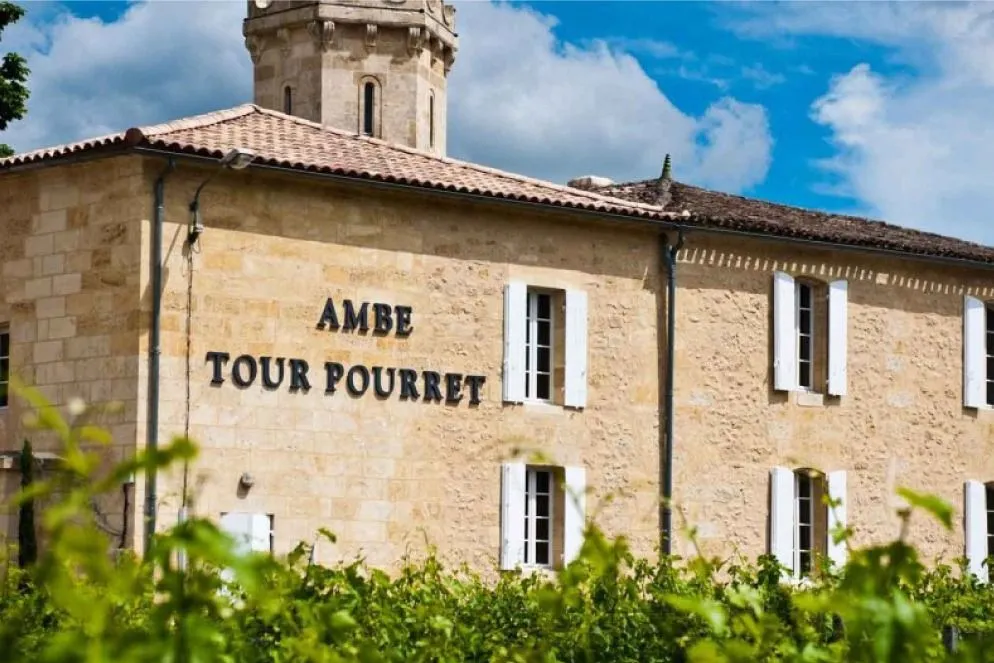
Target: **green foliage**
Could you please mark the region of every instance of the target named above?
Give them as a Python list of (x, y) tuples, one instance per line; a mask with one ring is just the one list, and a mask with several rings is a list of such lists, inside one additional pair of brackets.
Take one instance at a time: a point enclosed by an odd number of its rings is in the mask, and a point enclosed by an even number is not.
[[(60, 436), (65, 471), (30, 485), (18, 499), (58, 495), (57, 506), (45, 510), (42, 520), (48, 541), (36, 564), (25, 570), (10, 565), (0, 585), (0, 648), (4, 661), (74, 662), (133, 661), (273, 663), (406, 662), (576, 663), (611, 662), (886, 662), (983, 661), (994, 657), (994, 590), (964, 573), (964, 566), (926, 569), (904, 537), (912, 514), (920, 510), (950, 527), (952, 510), (934, 497), (901, 490), (909, 507), (901, 512), (902, 533), (895, 542), (851, 551), (845, 569), (826, 568), (805, 584), (785, 582), (774, 558), (767, 555), (745, 566), (702, 557), (653, 561), (634, 557), (623, 539), (610, 539), (590, 525), (579, 559), (557, 573), (505, 574), (494, 580), (463, 569), (445, 569), (434, 554), (417, 563), (409, 561), (392, 576), (357, 561), (326, 567), (308, 563), (309, 545), (302, 544), (284, 559), (237, 551), (235, 543), (208, 520), (193, 518), (155, 536), (149, 559), (107, 555), (110, 544), (95, 525), (90, 500), (130, 475), (196, 458), (196, 446), (182, 438), (100, 475), (100, 447), (111, 440), (89, 422), (90, 410), (73, 406), (74, 420), (67, 423), (33, 391), (22, 390), (37, 412), (36, 425)], [(944, 648), (940, 629), (948, 625), (961, 629), (965, 637), (954, 654)]]
[[(23, 118), (27, 110), (27, 101), (29, 97), (29, 91), (26, 84), (30, 72), (23, 57), (15, 53), (7, 53), (0, 61), (0, 132), (4, 131), (11, 121)], [(0, 38), (4, 29), (20, 20), (24, 14), (23, 8), (11, 2), (0, 0)], [(7, 145), (0, 143), (0, 158), (11, 155), (14, 151)]]
[[(18, 521), (18, 564), (22, 567), (34, 564), (37, 558), (37, 547), (34, 511), (34, 500), (29, 498), (20, 503)], [(33, 482), (34, 468), (34, 458), (29, 440), (24, 440), (20, 457), (21, 486), (23, 490), (27, 490)]]

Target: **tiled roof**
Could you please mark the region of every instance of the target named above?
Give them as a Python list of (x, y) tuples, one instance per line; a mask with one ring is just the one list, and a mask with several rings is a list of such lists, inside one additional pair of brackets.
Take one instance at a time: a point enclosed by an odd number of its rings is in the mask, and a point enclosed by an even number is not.
[(994, 265), (994, 248), (860, 218), (823, 213), (705, 190), (677, 182), (650, 180), (582, 189), (563, 186), (427, 153), (335, 129), (249, 104), (155, 126), (128, 129), (124, 132), (0, 159), (0, 171), (80, 153), (111, 152), (140, 147), (219, 158), (234, 146), (249, 149), (256, 153), (256, 164), (384, 182), (626, 216), (681, 225), (688, 228), (729, 230), (761, 235), (804, 239), (844, 246), (882, 249), (920, 256), (950, 258)]
[(922, 256), (949, 258), (994, 264), (994, 248), (941, 235), (919, 231), (865, 218), (833, 214), (789, 206), (712, 191), (674, 181), (669, 183), (668, 195), (660, 190), (658, 179), (593, 188), (596, 192), (645, 204), (664, 204), (662, 209), (673, 212), (687, 210), (693, 213), (687, 224), (816, 241), (841, 245), (881, 249)]
[(158, 125), (131, 129), (125, 132), (0, 159), (0, 170), (86, 151), (143, 146), (219, 158), (234, 146), (251, 150), (257, 155), (253, 163), (323, 173), (522, 201), (533, 203), (653, 219), (669, 217), (658, 206), (639, 204), (452, 159), (440, 157), (377, 139), (345, 132), (251, 104)]

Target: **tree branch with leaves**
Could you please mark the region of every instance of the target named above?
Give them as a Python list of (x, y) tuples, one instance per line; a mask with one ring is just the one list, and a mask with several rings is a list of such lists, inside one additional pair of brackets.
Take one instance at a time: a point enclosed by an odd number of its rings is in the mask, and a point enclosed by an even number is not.
[[(29, 91), (26, 84), (30, 72), (25, 59), (17, 53), (9, 52), (0, 61), (0, 132), (5, 131), (11, 121), (22, 119), (26, 113)], [(0, 40), (1, 42), (4, 29), (20, 20), (25, 13), (23, 8), (11, 2), (0, 0)], [(0, 143), (0, 158), (13, 154), (13, 150), (6, 144)]]

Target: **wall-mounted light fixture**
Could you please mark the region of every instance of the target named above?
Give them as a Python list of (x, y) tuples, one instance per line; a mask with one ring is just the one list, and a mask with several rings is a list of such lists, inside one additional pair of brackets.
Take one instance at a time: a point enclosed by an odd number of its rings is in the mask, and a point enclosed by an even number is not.
[(199, 186), (189, 206), (190, 214), (190, 221), (188, 239), (191, 245), (195, 242), (204, 229), (199, 210), (199, 196), (207, 184), (222, 170), (228, 169), (235, 170), (241, 170), (247, 167), (256, 157), (255, 153), (250, 150), (242, 148), (232, 148), (219, 162), (219, 167), (212, 172)]
[(255, 479), (253, 475), (247, 472), (245, 472), (240, 476), (239, 481), (239, 487), (244, 490), (248, 490), (255, 485)]

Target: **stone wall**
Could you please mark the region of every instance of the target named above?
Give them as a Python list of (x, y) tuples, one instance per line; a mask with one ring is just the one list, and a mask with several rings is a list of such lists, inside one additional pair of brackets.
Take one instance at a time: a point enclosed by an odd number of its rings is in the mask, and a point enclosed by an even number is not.
[[(139, 301), (146, 294), (139, 290), (141, 220), (152, 210), (140, 159), (124, 157), (29, 171), (22, 174), (0, 173), (0, 300), (0, 322), (11, 329), (11, 372), (38, 390), (67, 416), (67, 404), (76, 397), (98, 407), (119, 402), (120, 412), (98, 416), (95, 420), (110, 429), (115, 442), (105, 453), (109, 462), (133, 451), (138, 410), (137, 401)], [(37, 453), (58, 453), (59, 443), (50, 435), (27, 429), (21, 420), (25, 410), (20, 399), (12, 396), (10, 406), (0, 411), (0, 451), (19, 451), (24, 438), (29, 436)], [(120, 531), (122, 502), (115, 495), (100, 505), (113, 532)], [(16, 521), (5, 512), (0, 517), (0, 535), (16, 539)], [(6, 488), (15, 487), (20, 479), (5, 477)], [(16, 461), (13, 468), (0, 473), (17, 475)]]
[[(226, 173), (213, 182), (200, 199), (206, 229), (193, 256), (190, 433), (204, 448), (188, 477), (198, 513), (213, 517), (230, 510), (274, 513), (277, 551), (282, 553), (325, 526), (339, 536), (339, 545), (319, 547), (319, 560), (364, 553), (372, 564), (391, 566), (405, 553), (436, 543), (447, 558), (493, 569), (499, 551), (500, 463), (516, 447), (542, 452), (558, 463), (583, 465), (594, 492), (587, 505), (612, 532), (629, 534), (638, 550), (649, 554), (657, 536), (656, 479), (658, 470), (657, 315), (658, 253), (653, 235), (601, 227), (579, 227), (515, 209), (325, 185), (319, 181)], [(532, 283), (583, 288), (589, 295), (589, 406), (582, 413), (549, 406), (501, 407), (503, 289), (509, 278), (526, 278)], [(480, 406), (402, 401), (398, 398), (349, 397), (342, 382), (334, 395), (325, 394), (324, 361), (487, 376)], [(341, 310), (342, 299), (411, 306), (414, 331), (409, 337), (357, 335), (315, 328), (329, 296)], [(186, 324), (179, 320), (163, 326), (162, 437), (186, 429)], [(303, 359), (309, 363), (310, 392), (290, 392), (287, 377), (279, 389), (264, 390), (258, 375), (251, 387), (239, 388), (231, 378), (232, 363), (240, 354)], [(178, 246), (185, 233), (187, 203), (202, 174), (184, 165), (167, 181), (167, 246)], [(164, 313), (171, 319), (186, 307), (188, 260), (179, 249), (168, 252)], [(160, 481), (161, 523), (175, 522), (182, 478), (176, 475)], [(230, 352), (222, 384), (213, 386), (209, 351)], [(253, 474), (256, 484), (246, 492), (237, 485), (243, 471)], [(609, 492), (618, 494), (614, 503), (598, 504)]]
[[(964, 480), (994, 478), (992, 411), (964, 410), (962, 390), (963, 294), (990, 297), (994, 292), (992, 274), (849, 251), (816, 250), (783, 244), (692, 236), (681, 255), (677, 304), (675, 494), (707, 552), (755, 555), (765, 550), (767, 540), (769, 473), (772, 466), (848, 471), (848, 517), (858, 545), (882, 541), (898, 533), (896, 486), (937, 493), (957, 508), (956, 530), (950, 535), (923, 516), (914, 524), (912, 536), (928, 555), (958, 556), (963, 553), (962, 513)], [(776, 269), (821, 280), (848, 279), (848, 395), (819, 404), (772, 390), (772, 274)]]
[[(656, 541), (663, 294), (656, 237), (647, 231), (535, 213), (519, 208), (329, 184), (315, 179), (227, 171), (214, 180), (200, 198), (205, 231), (192, 255), (184, 248), (190, 197), (207, 172), (184, 162), (166, 180), (165, 263), (162, 326), (161, 442), (188, 431), (204, 448), (187, 476), (195, 512), (213, 517), (232, 509), (274, 514), (277, 552), (285, 552), (324, 526), (339, 535), (339, 544), (319, 546), (318, 560), (329, 561), (362, 553), (375, 565), (388, 566), (433, 542), (448, 559), (491, 569), (499, 551), (500, 462), (518, 448), (540, 451), (562, 465), (584, 465), (592, 492), (587, 509), (610, 533), (630, 536), (638, 553), (649, 554)], [(987, 273), (856, 253), (690, 234), (678, 267), (675, 490), (680, 522), (696, 525), (705, 553), (754, 556), (767, 550), (769, 469), (775, 465), (849, 471), (849, 520), (860, 544), (889, 537), (896, 529), (894, 489), (898, 484), (938, 493), (961, 510), (964, 480), (991, 478), (992, 414), (962, 408), (962, 296), (992, 296)], [(95, 403), (124, 402), (122, 413), (102, 419), (116, 436), (109, 460), (145, 445), (152, 185), (164, 163), (134, 156), (0, 176), (0, 324), (11, 324), (13, 369), (63, 408), (74, 395)], [(547, 286), (583, 288), (589, 295), (588, 407), (583, 411), (501, 404), (503, 287), (512, 277)], [(849, 282), (848, 395), (816, 404), (771, 390), (771, 291), (773, 270)], [(479, 406), (381, 399), (325, 392), (325, 361), (487, 376)], [(316, 328), (328, 298), (411, 306), (414, 331), (409, 337), (361, 335)], [(307, 360), (311, 390), (291, 393), (289, 371), (278, 389), (233, 384), (231, 364), (241, 354)], [(962, 527), (947, 535), (922, 519), (911, 533), (929, 555), (957, 556), (962, 551)], [(175, 523), (184, 475), (180, 470), (160, 478), (159, 526)], [(17, 404), (0, 414), (1, 449), (18, 450), (25, 432)], [(212, 385), (211, 351), (231, 353), (220, 385)], [(53, 440), (31, 434), (37, 450), (54, 450)], [(244, 471), (256, 478), (248, 492), (237, 485)], [(0, 532), (15, 533), (14, 520), (1, 515)], [(16, 485), (10, 470), (2, 470), (7, 487)], [(686, 537), (677, 552), (692, 552)]]

